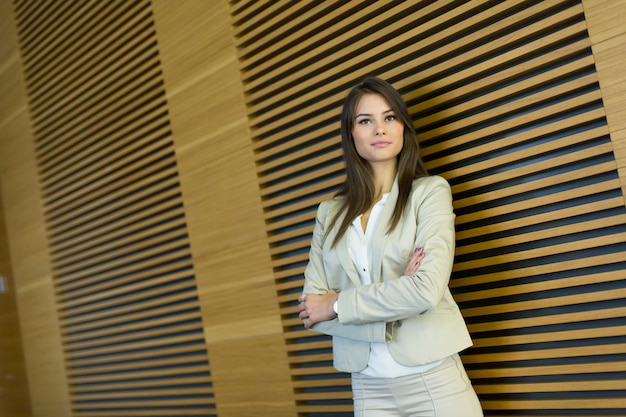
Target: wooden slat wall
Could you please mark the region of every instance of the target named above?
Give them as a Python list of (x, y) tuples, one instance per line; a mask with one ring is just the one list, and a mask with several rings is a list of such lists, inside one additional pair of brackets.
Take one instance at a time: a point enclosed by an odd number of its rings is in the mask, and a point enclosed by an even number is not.
[[(37, 417), (64, 417), (72, 415), (351, 415), (349, 378), (332, 370), (328, 338), (303, 331), (292, 303), (301, 285), (316, 204), (331, 195), (343, 177), (337, 125), (341, 100), (356, 78), (377, 73), (393, 82), (409, 101), (430, 170), (448, 178), (454, 187), (459, 229), (458, 257), (452, 285), (477, 344), (463, 356), (488, 415), (581, 416), (626, 415), (624, 292), (624, 107), (623, 92), (624, 0), (540, 1), (256, 1), (50, 2), (1, 0), (0, 87), (0, 180), (33, 414)], [(151, 246), (162, 259), (184, 253), (176, 273), (163, 271), (163, 282), (130, 283), (142, 273), (128, 272), (128, 283), (118, 288), (80, 287), (81, 280), (126, 268), (112, 260), (137, 255), (127, 267), (139, 267)], [(192, 344), (133, 352), (96, 348), (121, 329), (127, 346), (140, 346), (130, 335), (143, 336), (142, 326), (178, 330), (187, 305)], [(199, 370), (200, 386), (183, 384), (174, 390), (157, 387), (132, 388), (120, 378), (141, 374), (146, 355), (167, 355), (167, 359), (150, 356), (149, 377), (164, 369)], [(74, 384), (87, 370), (102, 374), (121, 390), (90, 392)], [(115, 210), (126, 213), (137, 203), (137, 217), (128, 217), (128, 236), (111, 230)], [(90, 358), (77, 358), (81, 335), (94, 335)], [(111, 151), (85, 158), (90, 138)], [(139, 218), (160, 204), (165, 210), (141, 224)], [(150, 379), (169, 386), (178, 377)], [(151, 275), (152, 259), (145, 259), (146, 278)], [(141, 172), (157, 181), (138, 183)], [(117, 209), (97, 209), (96, 199)], [(100, 47), (115, 38), (108, 55)], [(170, 296), (171, 305), (158, 304)]]
[[(267, 228), (299, 412), (303, 415), (351, 415), (349, 378), (332, 370), (329, 338), (303, 330), (295, 314), (317, 203), (333, 194), (343, 177), (338, 134), (338, 118), (342, 98), (357, 79), (374, 73), (392, 82), (407, 99), (429, 171), (446, 177), (452, 185), (457, 216), (457, 255), (451, 284), (476, 344), (462, 355), (487, 415), (626, 415), (626, 310), (622, 302), (626, 294), (626, 265), (624, 189), (614, 152), (616, 142), (611, 139), (583, 7), (580, 1), (455, 1), (262, 2), (230, 1)], [(623, 47), (624, 39), (609, 44), (614, 57)], [(623, 95), (616, 94), (613, 101), (623, 103)]]
[(152, 5), (149, 1), (118, 2), (53, 2), (21, 1), (14, 8), (34, 139), (56, 298), (73, 416), (131, 416), (216, 415), (214, 395), (191, 255), (154, 26)]

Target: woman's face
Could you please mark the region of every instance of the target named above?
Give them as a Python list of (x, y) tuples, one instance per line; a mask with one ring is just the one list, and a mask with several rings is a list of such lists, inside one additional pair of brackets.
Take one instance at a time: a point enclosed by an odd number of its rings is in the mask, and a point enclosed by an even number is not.
[(377, 94), (364, 94), (357, 105), (352, 134), (356, 149), (359, 155), (366, 160), (373, 166), (390, 163), (396, 164), (398, 155), (402, 149), (404, 137), (404, 127), (401, 121), (395, 117), (395, 113), (385, 98)]

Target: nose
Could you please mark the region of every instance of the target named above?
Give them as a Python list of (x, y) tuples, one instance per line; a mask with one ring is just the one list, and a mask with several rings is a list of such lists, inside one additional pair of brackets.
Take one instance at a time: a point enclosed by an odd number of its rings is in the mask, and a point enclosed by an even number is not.
[(386, 130), (384, 129), (384, 125), (380, 123), (378, 123), (375, 128), (375, 135), (377, 135), (377, 136), (386, 134)]

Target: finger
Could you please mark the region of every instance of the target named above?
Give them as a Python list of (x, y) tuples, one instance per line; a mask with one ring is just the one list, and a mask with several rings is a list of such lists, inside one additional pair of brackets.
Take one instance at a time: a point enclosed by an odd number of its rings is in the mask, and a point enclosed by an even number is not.
[(423, 255), (418, 255), (420, 256), (416, 256), (412, 258), (412, 264), (420, 263), (421, 261), (424, 257)]
[(412, 258), (407, 265), (406, 269), (405, 270), (406, 275), (411, 275), (416, 272), (418, 265), (419, 267), (420, 259), (418, 258)]
[(405, 271), (405, 275), (412, 275), (416, 273), (420, 265), (422, 258), (418, 258), (412, 261), (407, 267)]
[(412, 264), (419, 263), (424, 259), (425, 255), (423, 252), (418, 252), (420, 253), (416, 253), (412, 258)]
[(419, 256), (421, 257), (418, 257), (414, 260), (413, 264), (418, 266), (424, 258), (424, 256)]
[(411, 261), (412, 260), (418, 259), (424, 256), (424, 252), (423, 251), (421, 248), (416, 248), (418, 249), (415, 249), (411, 257)]

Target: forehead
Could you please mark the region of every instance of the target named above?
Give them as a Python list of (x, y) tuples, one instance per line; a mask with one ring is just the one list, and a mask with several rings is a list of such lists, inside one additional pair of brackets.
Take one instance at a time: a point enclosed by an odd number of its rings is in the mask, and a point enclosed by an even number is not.
[(368, 114), (372, 114), (384, 112), (393, 109), (389, 103), (382, 95), (376, 94), (364, 94), (360, 99), (356, 107), (356, 115), (364, 113)]

